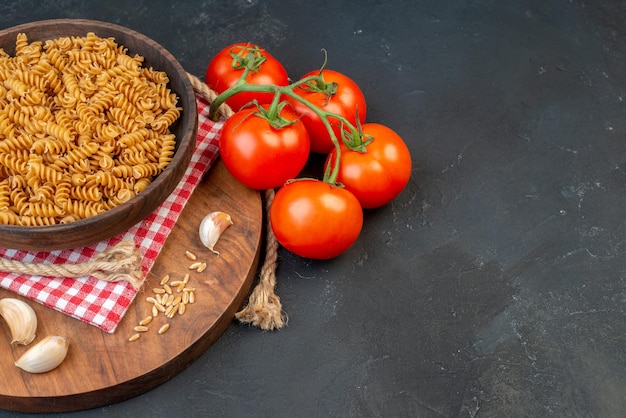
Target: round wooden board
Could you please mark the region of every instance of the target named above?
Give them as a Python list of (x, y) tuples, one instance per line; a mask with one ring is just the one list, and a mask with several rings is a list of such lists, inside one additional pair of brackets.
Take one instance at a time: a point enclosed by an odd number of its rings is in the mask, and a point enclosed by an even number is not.
[[(37, 313), (39, 321), (36, 341), (47, 335), (64, 335), (70, 340), (70, 349), (64, 362), (58, 368), (43, 374), (29, 374), (18, 369), (13, 363), (27, 348), (11, 345), (8, 327), (4, 323), (0, 328), (0, 380), (8, 384), (0, 385), (0, 408), (22, 412), (65, 412), (92, 408), (118, 402), (141, 394), (166, 381), (194, 361), (214, 343), (232, 322), (235, 314), (241, 307), (255, 277), (259, 259), (262, 232), (263, 212), (259, 193), (243, 186), (232, 177), (218, 160), (194, 192), (175, 226), (142, 289), (113, 334), (106, 333), (98, 328), (28, 300)], [(157, 331), (166, 320), (162, 313), (148, 325), (149, 329), (137, 341), (129, 342), (128, 338), (136, 332), (132, 329), (151, 312), (151, 304), (145, 300), (166, 274), (171, 275), (171, 280), (182, 279), (186, 273), (190, 274), (189, 286), (196, 288), (196, 302), (190, 305), (184, 314), (169, 320), (170, 329), (160, 336)], [(204, 248), (198, 238), (198, 227), (202, 217), (213, 211), (224, 211), (232, 216), (234, 224), (225, 231), (216, 245), (219, 256)], [(200, 261), (207, 261), (208, 267), (202, 274), (188, 269), (191, 262), (185, 256), (185, 250), (193, 251)], [(21, 297), (0, 288), (0, 297)]]

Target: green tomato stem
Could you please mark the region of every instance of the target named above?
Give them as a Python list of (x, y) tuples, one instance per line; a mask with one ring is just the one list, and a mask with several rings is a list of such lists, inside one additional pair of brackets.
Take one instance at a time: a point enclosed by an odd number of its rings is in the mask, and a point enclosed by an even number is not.
[(267, 113), (267, 117), (269, 120), (273, 120), (279, 117), (281, 107), (279, 106), (280, 102), (281, 94), (279, 91), (276, 91), (273, 98)]
[(298, 101), (306, 106), (319, 117), (326, 128), (328, 132), (336, 152), (335, 164), (330, 172), (325, 171), (323, 181), (333, 184), (335, 183), (338, 175), (340, 163), (341, 149), (339, 141), (328, 119), (330, 117), (335, 117), (339, 119), (345, 119), (342, 117), (330, 112), (323, 111), (312, 103), (293, 92), (293, 89), (289, 88), (282, 92), (284, 95)]

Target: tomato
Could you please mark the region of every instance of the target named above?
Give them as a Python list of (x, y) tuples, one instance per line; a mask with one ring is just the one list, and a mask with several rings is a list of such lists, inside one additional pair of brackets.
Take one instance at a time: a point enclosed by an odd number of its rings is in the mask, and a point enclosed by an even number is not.
[[(241, 77), (245, 67), (248, 63), (255, 68), (246, 77), (246, 82), (252, 84), (272, 84), (280, 86), (285, 86), (289, 84), (288, 74), (283, 65), (265, 50), (253, 44), (237, 43), (223, 49), (215, 55), (208, 65), (205, 76), (205, 83), (218, 94), (223, 92), (235, 84)], [(241, 92), (227, 99), (226, 103), (235, 111), (239, 110), (244, 106), (256, 99), (259, 104), (270, 104), (274, 93)]]
[[(341, 149), (340, 166), (336, 180), (355, 195), (363, 208), (375, 208), (385, 205), (395, 198), (406, 186), (411, 176), (412, 162), (409, 150), (405, 143), (399, 135), (391, 129), (383, 125), (374, 123), (362, 124), (362, 131), (365, 137), (370, 136), (373, 140), (366, 147), (366, 152), (352, 151), (342, 142)], [(334, 149), (326, 158), (326, 165), (335, 163), (336, 153)]]
[[(220, 156), (229, 172), (238, 180), (245, 185), (254, 189), (261, 190), (280, 187), (288, 180), (297, 176), (306, 164), (310, 150), (308, 133), (296, 114), (288, 107), (282, 107), (279, 113), (284, 126), (277, 128), (273, 127), (257, 108), (238, 111), (224, 122), (219, 143)], [(270, 107), (266, 105), (262, 108), (266, 111)]]
[(302, 257), (316, 259), (330, 259), (343, 253), (356, 241), (362, 228), (363, 220), (363, 212), (358, 201), (352, 193), (345, 189), (325, 182), (309, 179), (303, 179), (288, 183), (277, 191), (270, 209), (270, 223), (275, 236), (280, 244), (288, 250)]
[[(365, 121), (367, 109), (364, 94), (356, 83), (345, 75), (336, 71), (324, 69), (321, 73), (326, 84), (336, 83), (336, 91), (330, 95), (305, 84), (294, 89), (294, 93), (310, 102), (325, 111), (334, 113), (344, 117), (352, 124), (356, 125), (357, 113), (361, 124)], [(296, 111), (302, 115), (302, 119), (309, 132), (311, 143), (311, 150), (317, 153), (326, 154), (334, 147), (333, 143), (326, 127), (321, 120), (310, 108), (293, 98), (289, 98)], [(337, 139), (341, 142), (341, 127), (339, 121), (335, 118), (329, 118)], [(316, 75), (320, 71), (313, 71), (304, 75), (301, 79)]]

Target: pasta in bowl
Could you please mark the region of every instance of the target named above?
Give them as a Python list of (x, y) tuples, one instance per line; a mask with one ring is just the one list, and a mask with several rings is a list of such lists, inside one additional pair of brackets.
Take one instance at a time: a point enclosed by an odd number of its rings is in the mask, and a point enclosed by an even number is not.
[(197, 132), (197, 113), (194, 93), (186, 73), (170, 53), (146, 36), (120, 26), (91, 20), (61, 19), (26, 24), (0, 31), (0, 247), (27, 250), (51, 250), (81, 247), (116, 235), (142, 220), (166, 199), (181, 179), (193, 154)]

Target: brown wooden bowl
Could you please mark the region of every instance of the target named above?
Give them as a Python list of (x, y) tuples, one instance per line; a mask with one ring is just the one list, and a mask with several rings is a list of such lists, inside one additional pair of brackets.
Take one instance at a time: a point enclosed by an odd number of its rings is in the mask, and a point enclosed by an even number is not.
[(183, 109), (180, 118), (169, 128), (176, 136), (176, 149), (171, 163), (147, 188), (123, 204), (95, 216), (69, 223), (50, 226), (22, 226), (0, 225), (0, 247), (32, 251), (46, 251), (80, 247), (106, 239), (121, 233), (142, 220), (154, 210), (170, 195), (181, 179), (190, 162), (195, 146), (197, 131), (197, 110), (194, 92), (186, 72), (173, 56), (159, 44), (144, 35), (124, 27), (99, 21), (76, 19), (59, 19), (33, 22), (13, 27), (0, 31), (0, 47), (13, 56), (15, 49), (15, 43), (18, 33), (26, 33), (29, 41), (46, 40), (69, 36), (85, 36), (90, 31), (103, 38), (114, 37), (117, 43), (127, 47), (129, 55), (139, 54), (144, 57), (143, 66), (166, 72), (170, 80), (170, 88), (179, 98), (179, 104)]

